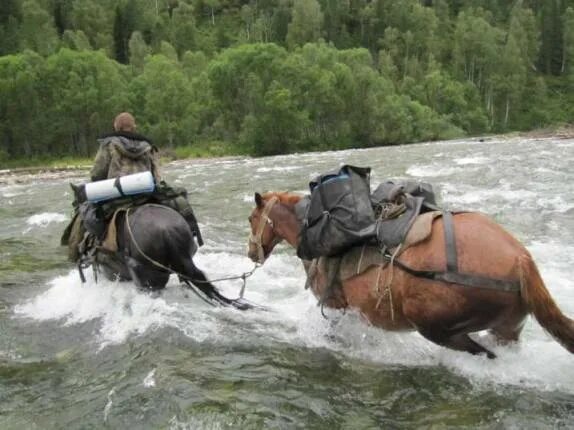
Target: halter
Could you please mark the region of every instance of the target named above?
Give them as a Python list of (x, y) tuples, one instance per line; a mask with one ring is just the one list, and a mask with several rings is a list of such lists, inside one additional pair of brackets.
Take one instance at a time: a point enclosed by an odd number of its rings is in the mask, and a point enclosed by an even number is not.
[(274, 195), (265, 205), (261, 214), (261, 219), (265, 222), (260, 222), (258, 226), (256, 234), (251, 233), (249, 238), (249, 242), (255, 244), (257, 248), (259, 262), (262, 264), (265, 260), (264, 249), (261, 241), (264, 229), (266, 225), (269, 225), (272, 230), (274, 229), (274, 225), (272, 220), (268, 216), (273, 206), (277, 203), (279, 199)]

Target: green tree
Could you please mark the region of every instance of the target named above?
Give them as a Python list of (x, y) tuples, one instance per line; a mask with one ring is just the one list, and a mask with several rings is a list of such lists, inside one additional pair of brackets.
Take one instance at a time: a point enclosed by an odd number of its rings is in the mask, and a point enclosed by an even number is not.
[(173, 35), (174, 35), (174, 39), (172, 43), (176, 49), (179, 55), (181, 55), (186, 51), (195, 49), (195, 45), (196, 29), (193, 12), (193, 7), (184, 3), (180, 3), (178, 7), (173, 10), (172, 20), (174, 28)]
[(520, 47), (512, 35), (509, 35), (496, 68), (496, 72), (492, 79), (495, 97), (498, 102), (499, 111), (498, 116), (502, 129), (507, 129), (512, 108), (519, 103), (526, 82), (527, 74), (526, 65), (521, 55)]
[(36, 0), (27, 0), (23, 3), (22, 10), (22, 22), (20, 28), (20, 34), (21, 46), (25, 49), (29, 49), (45, 56), (51, 54), (57, 49), (59, 42), (58, 35), (51, 16), (47, 11), (40, 6)]
[(129, 45), (129, 41), (133, 32), (137, 29), (137, 24), (140, 19), (140, 13), (136, 0), (127, 0), (126, 4), (116, 6), (115, 11), (113, 29), (114, 52), (115, 58), (117, 61), (123, 64), (127, 64), (130, 58)]
[(84, 33), (80, 30), (76, 31), (72, 30), (65, 30), (62, 36), (62, 45), (67, 48), (75, 50), (91, 50), (92, 48), (90, 43), (88, 39)]
[(490, 117), (493, 116), (495, 107), (493, 82), (495, 70), (498, 66), (502, 55), (501, 46), (504, 39), (504, 34), (501, 30), (490, 25), (484, 17), (474, 14), (473, 9), (465, 12), (461, 12), (457, 18), (455, 32), (453, 55), (456, 75), (466, 79), (475, 85), (485, 100), (485, 107)]
[(184, 145), (191, 143), (197, 132), (197, 120), (192, 114), (190, 108), (194, 103), (194, 98), (188, 79), (177, 62), (162, 55), (153, 55), (146, 58), (143, 73), (133, 80), (130, 85), (131, 103), (135, 113), (140, 122), (158, 144), (166, 144), (172, 147), (177, 144)]
[(27, 51), (23, 54), (0, 57), (0, 119), (0, 151), (12, 157), (31, 157), (36, 154), (49, 152), (49, 146), (39, 145), (48, 130), (43, 129), (46, 113), (41, 102), (41, 81), (43, 73), (43, 59), (31, 51)]
[(567, 8), (563, 18), (563, 26), (564, 30), (563, 37), (563, 50), (562, 71), (568, 76), (574, 77), (574, 8), (571, 7)]
[(129, 60), (130, 65), (138, 72), (141, 72), (143, 69), (146, 56), (150, 54), (151, 50), (146, 43), (141, 33), (137, 31), (134, 31), (129, 41), (129, 51), (130, 55)]
[(21, 4), (20, 0), (3, 0), (0, 10), (0, 55), (4, 55), (12, 53), (16, 53), (20, 49), (19, 28), (22, 17)]
[(514, 38), (519, 47), (522, 56), (528, 68), (535, 69), (536, 61), (539, 55), (540, 41), (540, 34), (536, 23), (536, 19), (531, 9), (526, 9), (520, 6), (520, 1), (511, 11), (510, 22), (508, 34)]
[(274, 80), (263, 97), (262, 111), (260, 115), (249, 114), (244, 118), (240, 140), (244, 148), (250, 148), (255, 155), (272, 155), (289, 153), (293, 151), (298, 143), (308, 120), (303, 112), (299, 110), (290, 91)]
[(294, 3), (293, 10), (293, 15), (292, 20), (288, 27), (287, 42), (290, 47), (300, 46), (308, 42), (313, 42), (318, 40), (321, 36), (323, 20), (323, 14), (317, 0), (298, 0)]
[(70, 16), (73, 30), (81, 30), (88, 38), (93, 49), (103, 49), (110, 56), (113, 51), (113, 40), (112, 36), (113, 16), (104, 6), (99, 3), (92, 0), (75, 0)]
[(126, 83), (119, 65), (105, 56), (101, 51), (74, 51), (62, 48), (58, 53), (48, 58), (46, 62), (45, 80), (51, 113), (52, 129), (54, 133), (54, 140), (61, 142), (69, 142), (70, 146), (67, 152), (85, 156), (93, 154), (97, 148), (93, 140), (94, 136), (108, 130), (111, 119), (119, 112), (128, 108), (126, 90)]
[(254, 44), (240, 46), (226, 50), (211, 62), (208, 69), (209, 82), (215, 107), (219, 114), (220, 121), (233, 139), (237, 139), (245, 117), (250, 114), (258, 114), (265, 93), (270, 83), (280, 75), (283, 61), (287, 54), (285, 50), (273, 44)]

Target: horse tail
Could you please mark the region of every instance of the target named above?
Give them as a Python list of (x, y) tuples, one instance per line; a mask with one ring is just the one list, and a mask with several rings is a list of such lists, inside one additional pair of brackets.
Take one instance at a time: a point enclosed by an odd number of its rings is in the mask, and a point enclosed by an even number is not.
[(529, 255), (524, 255), (519, 258), (519, 267), (521, 290), (521, 294), (529, 310), (534, 316), (540, 325), (558, 342), (571, 353), (574, 353), (574, 321), (563, 314), (553, 299), (545, 286), (537, 267), (532, 259)]
[(192, 260), (190, 259), (183, 264), (183, 272), (180, 276), (184, 283), (195, 292), (194, 287), (201, 291), (210, 301), (209, 303), (216, 303), (225, 306), (232, 306), (240, 310), (246, 310), (252, 308), (252, 306), (244, 301), (238, 300), (230, 299), (221, 294), (217, 288), (208, 280), (203, 271), (196, 267)]

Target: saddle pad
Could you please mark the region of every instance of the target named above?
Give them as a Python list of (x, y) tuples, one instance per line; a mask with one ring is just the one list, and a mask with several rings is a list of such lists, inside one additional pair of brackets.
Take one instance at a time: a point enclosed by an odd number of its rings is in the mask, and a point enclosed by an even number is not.
[(106, 232), (105, 238), (102, 243), (101, 247), (106, 250), (110, 252), (117, 252), (118, 250), (117, 237), (117, 233), (116, 218), (119, 213), (126, 210), (121, 208), (115, 211), (108, 225)]

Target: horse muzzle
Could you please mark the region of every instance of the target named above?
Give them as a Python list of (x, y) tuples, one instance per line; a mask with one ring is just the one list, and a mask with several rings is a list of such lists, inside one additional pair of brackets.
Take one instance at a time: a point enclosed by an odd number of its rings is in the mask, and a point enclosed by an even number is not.
[(254, 263), (263, 264), (266, 260), (269, 254), (264, 248), (262, 245), (260, 249), (258, 246), (254, 246), (251, 242), (248, 247), (248, 251), (247, 255)]

